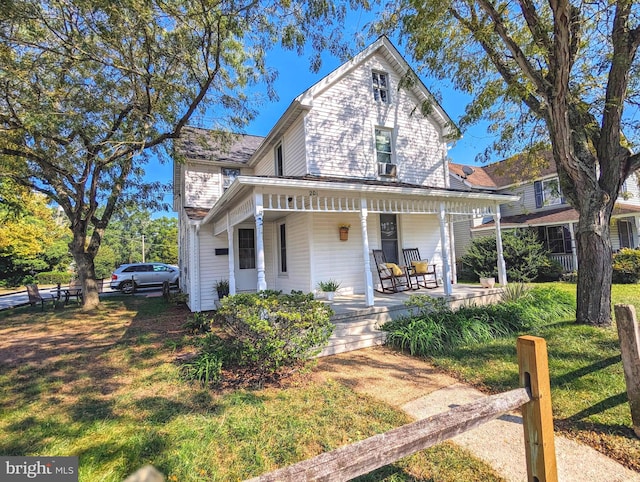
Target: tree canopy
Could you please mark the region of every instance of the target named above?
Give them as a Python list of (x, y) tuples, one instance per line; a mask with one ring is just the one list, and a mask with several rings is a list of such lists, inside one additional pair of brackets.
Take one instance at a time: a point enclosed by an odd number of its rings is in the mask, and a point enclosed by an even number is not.
[(0, 176), (46, 195), (60, 206), (68, 218), (73, 235), (71, 249), (85, 290), (84, 305), (89, 309), (98, 303), (97, 291), (86, 280), (95, 279), (93, 263), (107, 225), (118, 207), (132, 202), (149, 208), (160, 204), (163, 186), (143, 182), (144, 166), (152, 154), (165, 161), (173, 140), (194, 115), (206, 115), (212, 120), (207, 127), (238, 132), (254, 117), (259, 96), (246, 94), (248, 86), (263, 84), (266, 97), (275, 97), (272, 83), (276, 74), (268, 65), (267, 51), (276, 44), (301, 51), (307, 42), (314, 46), (313, 66), (319, 67), (320, 51), (327, 49), (343, 56), (339, 30), (328, 30), (322, 27), (340, 23), (347, 9), (341, 2), (247, 1), (70, 0), (66, 2), (15, 0), (4, 3), (0, 28)]
[[(580, 214), (576, 234), (579, 265), (577, 322), (605, 325), (611, 322), (611, 249), (609, 222), (621, 185), (629, 174), (640, 167), (640, 156), (632, 151), (640, 141), (638, 126), (639, 77), (636, 53), (640, 40), (639, 5), (629, 0), (583, 2), (553, 1), (437, 0), (427, 2), (404, 0), (389, 9), (377, 28), (397, 29), (420, 68), (441, 79), (450, 79), (455, 87), (473, 96), (460, 123), (462, 127), (486, 119), (499, 140), (485, 153), (513, 154), (524, 150), (534, 153), (550, 148), (557, 167), (563, 195)], [(533, 170), (542, 157), (531, 156)]]

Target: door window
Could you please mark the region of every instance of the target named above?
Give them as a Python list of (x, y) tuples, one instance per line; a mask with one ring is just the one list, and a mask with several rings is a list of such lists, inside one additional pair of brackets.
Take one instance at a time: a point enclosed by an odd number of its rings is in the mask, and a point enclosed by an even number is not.
[(398, 263), (398, 239), (397, 218), (395, 214), (380, 214), (381, 247), (385, 255), (387, 262)]
[(254, 229), (246, 228), (238, 229), (239, 262), (239, 269), (255, 269), (255, 240)]

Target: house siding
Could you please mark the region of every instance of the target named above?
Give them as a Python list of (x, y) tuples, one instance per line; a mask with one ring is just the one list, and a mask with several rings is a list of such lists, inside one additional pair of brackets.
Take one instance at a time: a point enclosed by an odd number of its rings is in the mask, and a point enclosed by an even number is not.
[[(443, 268), (442, 261), (442, 245), (440, 237), (440, 228), (439, 221), (436, 215), (400, 215), (399, 222), (401, 241), (401, 247), (406, 249), (413, 248), (418, 248), (422, 259), (428, 259), (430, 264), (434, 262), (437, 266), (438, 276), (441, 276)], [(400, 255), (401, 262), (404, 264), (401, 250)]]
[[(432, 120), (420, 114), (416, 99), (403, 89), (397, 89), (400, 78), (380, 55), (374, 55), (347, 74), (329, 89), (314, 97), (313, 109), (305, 116), (305, 125), (309, 170), (311, 175), (365, 178), (377, 178), (374, 135), (376, 127), (393, 129), (393, 159), (398, 168), (398, 181), (436, 187), (446, 187), (445, 170), (446, 144), (439, 129)], [(390, 81), (390, 104), (375, 102), (373, 98), (371, 74), (373, 70), (387, 73)]]
[(207, 311), (216, 309), (215, 303), (218, 299), (217, 293), (214, 288), (214, 284), (217, 280), (224, 279), (229, 280), (228, 255), (215, 255), (215, 248), (227, 248), (228, 244), (226, 236), (213, 236), (213, 225), (209, 224), (201, 227), (199, 234), (200, 248), (199, 268), (200, 274), (199, 286), (200, 294), (200, 311)]
[[(315, 283), (332, 279), (341, 283), (340, 294), (364, 293), (365, 287), (363, 272), (364, 268), (362, 241), (359, 216), (353, 213), (345, 213), (340, 215), (313, 213), (312, 217), (313, 221), (311, 236), (313, 243), (314, 264), (309, 268), (314, 270)], [(339, 241), (339, 224), (351, 224), (348, 241)], [(313, 285), (311, 291), (317, 288)]]
[(301, 115), (287, 130), (283, 135), (272, 147), (268, 148), (262, 156), (257, 162), (254, 169), (256, 175), (269, 176), (275, 175), (275, 155), (274, 151), (277, 143), (282, 142), (283, 150), (283, 167), (285, 176), (302, 176), (307, 174), (306, 158), (305, 151), (305, 135), (303, 118)]
[(217, 166), (190, 163), (184, 174), (185, 180), (183, 206), (208, 208), (212, 206), (220, 196), (221, 192), (221, 169)]
[[(292, 290), (312, 291), (314, 287), (310, 287), (309, 244), (309, 233), (307, 230), (305, 219), (305, 214), (292, 214), (283, 219), (286, 225), (287, 247), (287, 274), (278, 274), (278, 257), (277, 253), (278, 245), (277, 240), (278, 230), (274, 227), (274, 235), (273, 237), (275, 245), (270, 249), (272, 266), (273, 286), (277, 289), (282, 291), (288, 293)], [(283, 220), (278, 220), (277, 225), (281, 224)]]

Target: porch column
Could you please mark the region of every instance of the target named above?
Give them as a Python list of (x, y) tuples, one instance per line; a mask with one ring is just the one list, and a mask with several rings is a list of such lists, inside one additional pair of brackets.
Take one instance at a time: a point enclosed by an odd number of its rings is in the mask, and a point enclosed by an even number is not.
[(500, 221), (501, 217), (500, 210), (500, 206), (496, 203), (495, 208), (494, 218), (496, 229), (497, 257), (498, 283), (504, 287), (507, 283), (506, 267), (504, 257), (502, 241), (501, 234), (501, 228)]
[(227, 211), (226, 219), (227, 223), (228, 246), (228, 250), (229, 288), (229, 294), (232, 295), (236, 294), (235, 267), (234, 227), (231, 224), (230, 219), (230, 215)]
[(452, 293), (452, 286), (451, 282), (452, 276), (450, 261), (449, 244), (447, 224), (447, 219), (445, 207), (445, 202), (440, 203), (439, 215), (440, 231), (442, 251), (443, 267), (443, 275), (444, 291), (445, 295), (450, 296)]
[(457, 267), (456, 258), (455, 243), (454, 224), (451, 219), (451, 215), (448, 215), (447, 219), (449, 227), (449, 232), (450, 248), (452, 263), (452, 275), (451, 279), (453, 284), (457, 284)]
[(572, 254), (572, 261), (573, 271), (577, 271), (578, 267), (577, 248), (576, 240), (575, 235), (574, 226), (572, 222), (568, 224), (570, 235)]
[(374, 306), (374, 293), (369, 251), (369, 246), (367, 228), (367, 221), (368, 211), (366, 203), (366, 199), (361, 199), (360, 219), (361, 223), (362, 241), (364, 263), (365, 285), (365, 294), (366, 306)]
[(634, 225), (635, 229), (634, 238), (635, 243), (633, 247), (635, 248), (639, 248), (640, 246), (640, 216), (634, 216)]
[(255, 193), (255, 210), (254, 215), (256, 227), (256, 257), (257, 279), (257, 291), (263, 291), (267, 289), (265, 274), (264, 242), (263, 237), (263, 198), (262, 193)]

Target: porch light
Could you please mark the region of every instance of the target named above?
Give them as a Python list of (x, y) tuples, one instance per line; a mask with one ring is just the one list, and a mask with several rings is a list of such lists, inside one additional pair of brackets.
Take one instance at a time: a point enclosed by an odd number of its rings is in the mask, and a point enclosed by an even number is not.
[(348, 237), (349, 229), (351, 225), (349, 224), (339, 224), (339, 237), (340, 241), (347, 241)]

